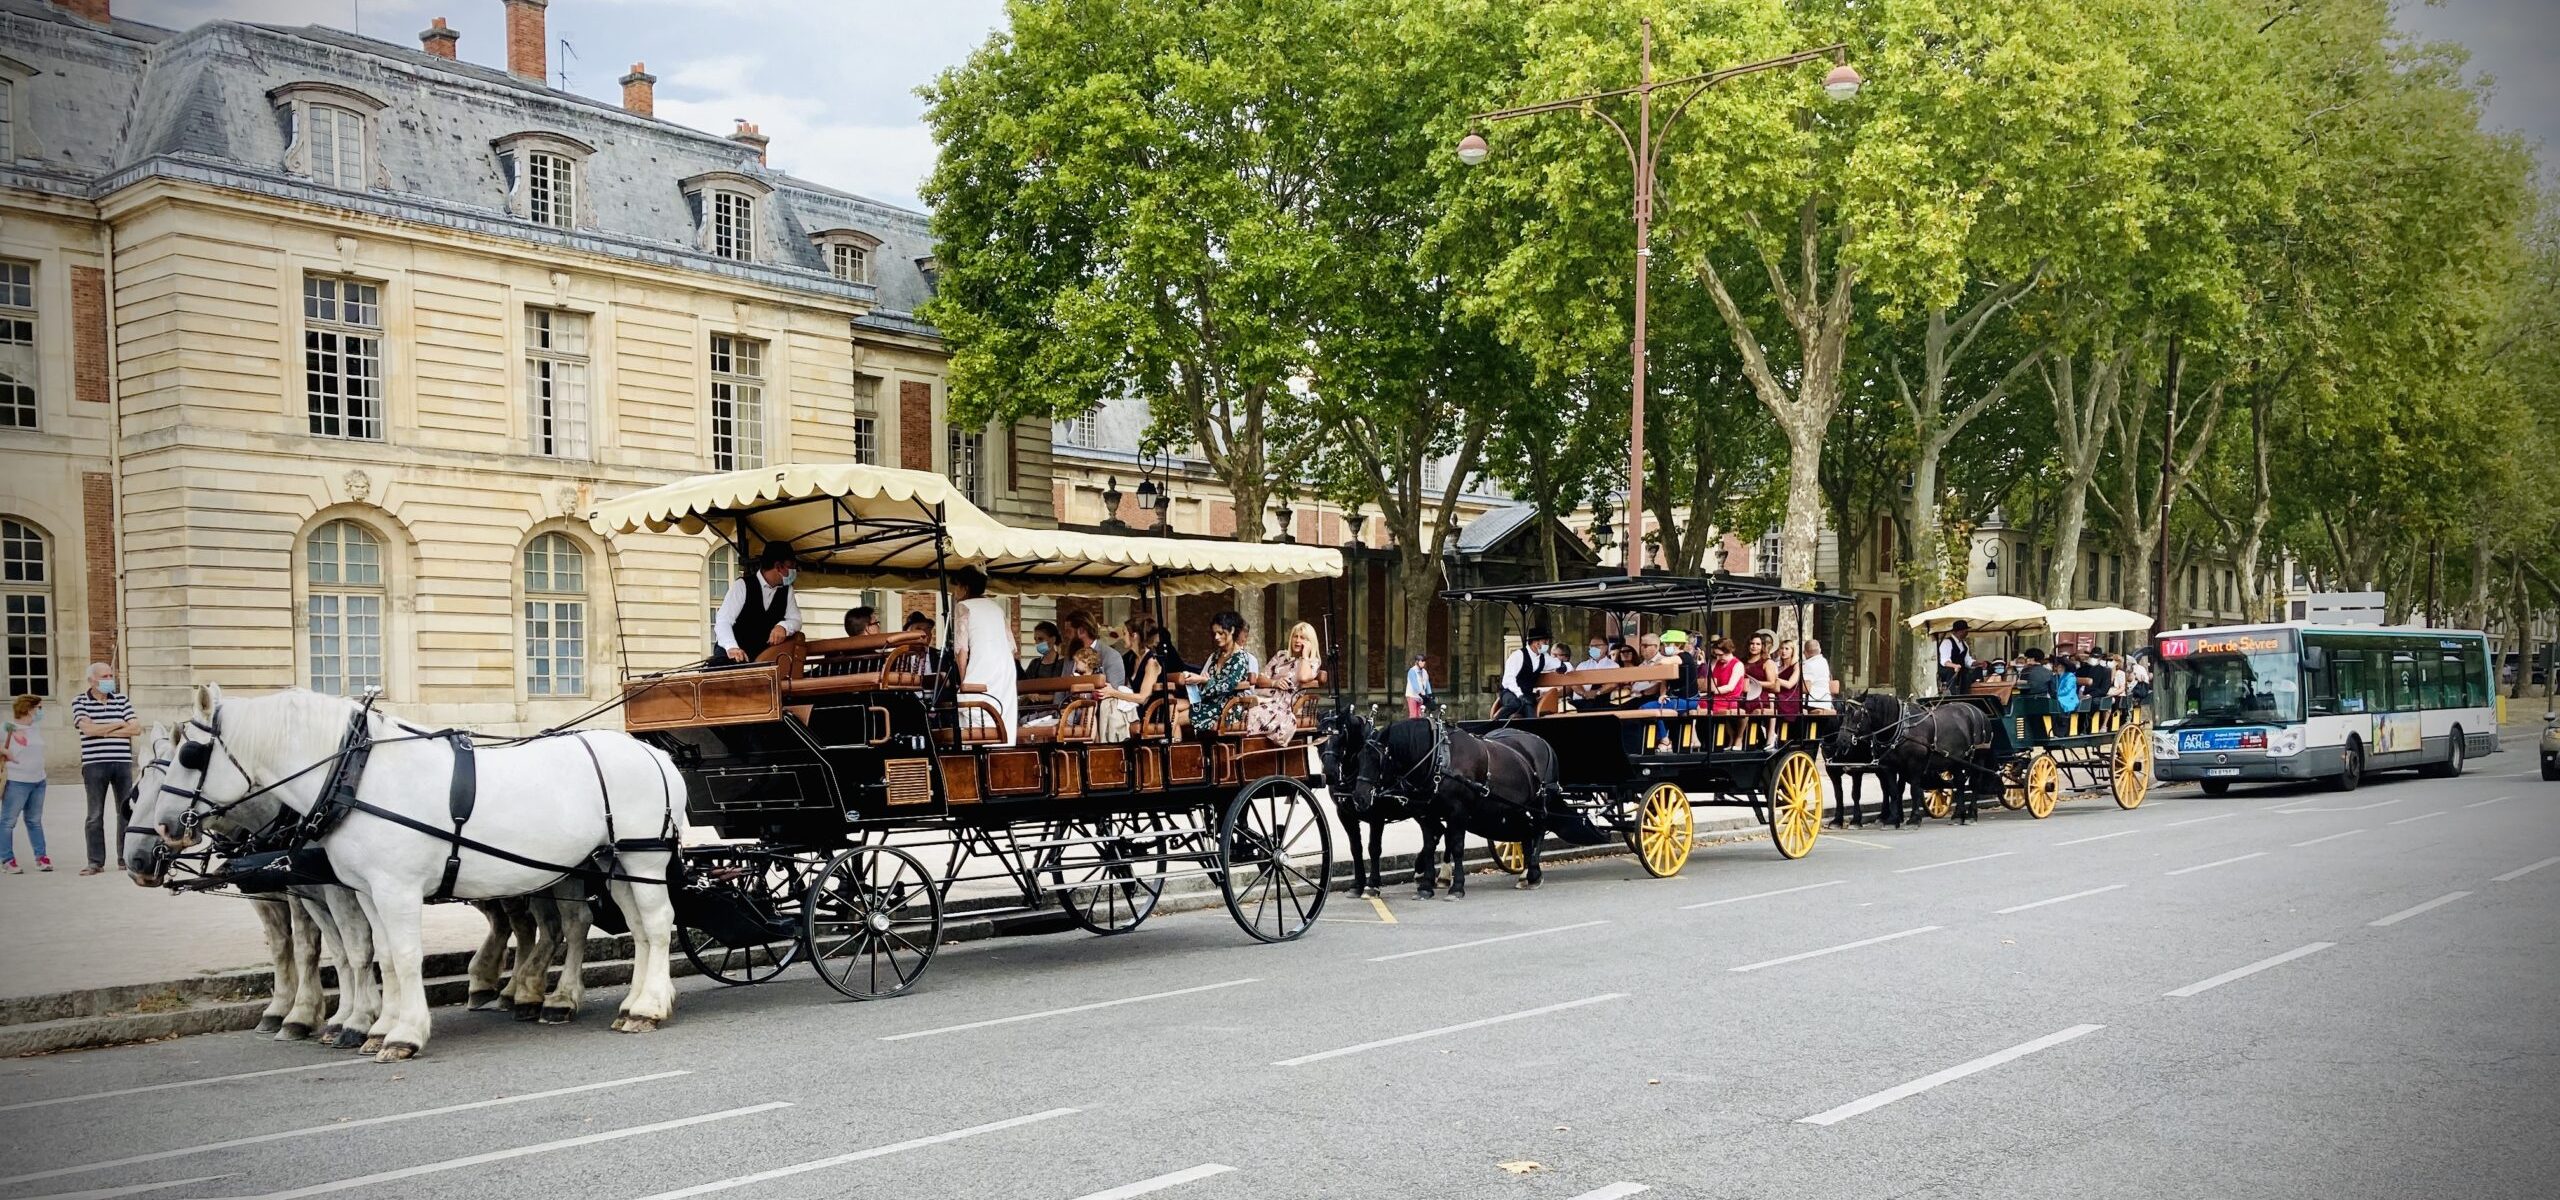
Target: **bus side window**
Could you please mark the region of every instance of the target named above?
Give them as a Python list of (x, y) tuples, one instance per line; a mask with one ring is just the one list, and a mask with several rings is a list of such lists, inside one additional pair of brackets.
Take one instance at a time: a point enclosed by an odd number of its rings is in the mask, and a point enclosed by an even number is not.
[(2303, 655), (2303, 681), (2306, 692), (2306, 713), (2313, 715), (2335, 715), (2338, 711), (2337, 673), (2334, 656), (2323, 652), (2312, 652), (2318, 648), (2309, 648)]
[(2339, 651), (2331, 654), (2332, 670), (2340, 712), (2354, 714), (2375, 710), (2372, 673), (2361, 651)]

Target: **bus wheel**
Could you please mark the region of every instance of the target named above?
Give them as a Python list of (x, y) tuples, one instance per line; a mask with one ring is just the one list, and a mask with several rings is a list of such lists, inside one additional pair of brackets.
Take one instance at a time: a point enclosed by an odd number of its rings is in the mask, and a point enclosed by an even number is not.
[(2341, 792), (2352, 792), (2360, 785), (2364, 762), (2364, 754), (2360, 741), (2351, 738), (2346, 746), (2343, 766), (2339, 773), (2329, 778), (2331, 789)]
[(2451, 730), (2448, 757), (2443, 763), (2431, 764), (2422, 770), (2422, 774), (2435, 778), (2456, 778), (2462, 774), (2466, 765), (2466, 751), (2465, 736), (2461, 728), (2457, 726)]

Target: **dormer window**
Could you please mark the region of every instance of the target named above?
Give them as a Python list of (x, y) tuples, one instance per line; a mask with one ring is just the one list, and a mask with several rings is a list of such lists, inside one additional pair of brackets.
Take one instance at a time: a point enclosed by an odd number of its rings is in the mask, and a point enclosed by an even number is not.
[(0, 163), (14, 162), (21, 158), (38, 158), (42, 152), (32, 136), (25, 114), (17, 105), (31, 99), (30, 83), (43, 73), (26, 64), (5, 56), (0, 56)]
[(588, 224), (579, 174), (594, 148), (577, 140), (545, 132), (523, 132), (493, 142), (508, 188), (508, 210), (517, 217), (544, 227), (567, 230)]
[(715, 257), (742, 262), (759, 261), (759, 203), (772, 192), (770, 185), (752, 175), (735, 171), (716, 171), (688, 178), (680, 184), (691, 202), (698, 225), (698, 249)]
[(830, 274), (842, 281), (859, 284), (873, 283), (872, 271), (876, 252), (881, 244), (880, 239), (864, 231), (850, 228), (833, 228), (813, 234), (812, 239), (818, 246)]
[(371, 190), (379, 173), (377, 148), (373, 144), (375, 120), (385, 104), (365, 93), (335, 84), (309, 82), (286, 85), (271, 92), (270, 97), (283, 111), (289, 131), (285, 168), (325, 186), (356, 191)]
[(14, 80), (6, 77), (0, 77), (0, 162), (14, 161), (16, 157), (14, 107), (16, 85)]

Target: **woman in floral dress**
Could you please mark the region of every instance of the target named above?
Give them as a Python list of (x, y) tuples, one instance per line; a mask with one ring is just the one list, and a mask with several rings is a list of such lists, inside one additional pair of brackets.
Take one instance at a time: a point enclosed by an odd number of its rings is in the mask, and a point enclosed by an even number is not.
[(1301, 689), (1315, 686), (1320, 680), (1322, 653), (1314, 626), (1301, 621), (1289, 629), (1287, 648), (1269, 661), (1263, 675), (1255, 681), (1261, 697), (1248, 715), (1247, 734), (1286, 740), (1294, 738), (1298, 726), (1294, 703)]
[(1190, 715), (1194, 734), (1205, 735), (1215, 732), (1220, 712), (1228, 700), (1248, 690), (1258, 665), (1256, 658), (1246, 644), (1247, 627), (1240, 614), (1225, 610), (1212, 618), (1211, 629), (1215, 650), (1201, 672), (1186, 675), (1181, 682), (1197, 684), (1201, 690)]

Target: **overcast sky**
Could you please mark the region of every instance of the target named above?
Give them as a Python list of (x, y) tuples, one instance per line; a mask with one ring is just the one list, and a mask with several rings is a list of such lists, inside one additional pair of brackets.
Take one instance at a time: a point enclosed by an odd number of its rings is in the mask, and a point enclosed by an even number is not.
[[(619, 103), (618, 78), (640, 60), (658, 77), (657, 115), (703, 129), (726, 133), (739, 117), (755, 122), (771, 137), (774, 165), (817, 182), (909, 206), (934, 156), (914, 90), (977, 47), (1002, 20), (1002, 0), (553, 0), (548, 9), (554, 71), (566, 68), (568, 89)], [(2560, 134), (2560, 0), (2394, 0), (2406, 29), (2471, 47), (2476, 68), (2496, 81), (2489, 112), (2492, 125), (2521, 131), (2541, 142), (2547, 174)], [(504, 65), (501, 0), (111, 0), (118, 15), (180, 28), (220, 16), (290, 24), (323, 23), (406, 45), (438, 15), (461, 33), (460, 53), (474, 62)]]

